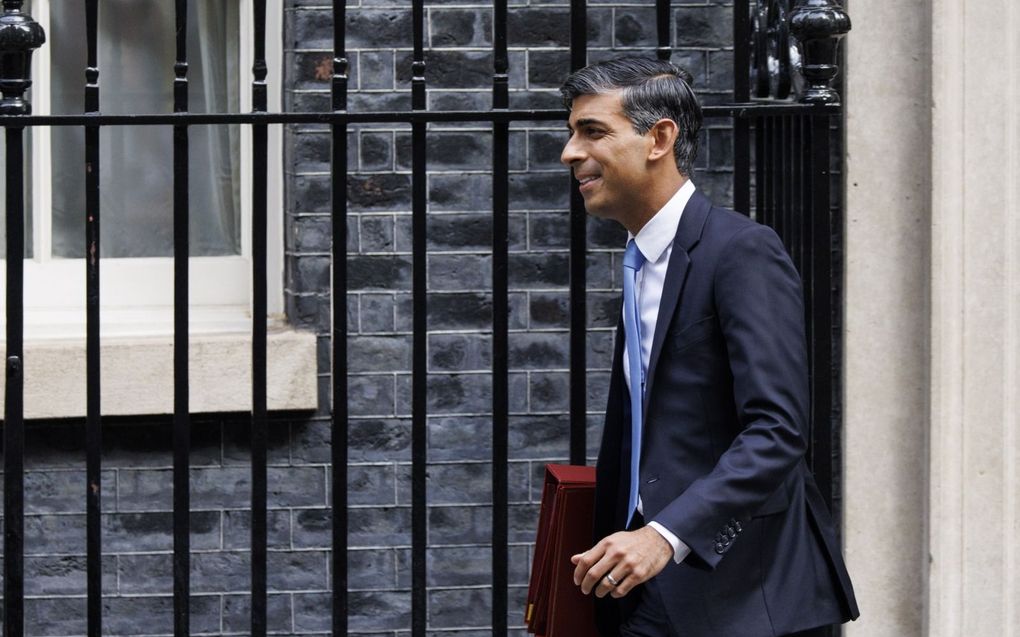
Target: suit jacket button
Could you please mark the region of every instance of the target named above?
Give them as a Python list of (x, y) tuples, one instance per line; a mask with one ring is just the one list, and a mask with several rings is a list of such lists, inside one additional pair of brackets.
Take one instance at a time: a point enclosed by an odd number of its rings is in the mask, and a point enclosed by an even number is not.
[(722, 555), (725, 551), (724, 547), (721, 547), (723, 546), (716, 544), (718, 545), (715, 545), (714, 549), (717, 554)]
[(738, 520), (734, 525), (737, 532), (738, 533), (742, 532), (742, 526), (741, 524)]

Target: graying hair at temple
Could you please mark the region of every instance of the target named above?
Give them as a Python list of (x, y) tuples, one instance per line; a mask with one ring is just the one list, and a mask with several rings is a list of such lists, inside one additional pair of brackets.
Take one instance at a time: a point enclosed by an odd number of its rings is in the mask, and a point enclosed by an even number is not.
[(624, 113), (630, 120), (638, 134), (644, 134), (660, 119), (670, 119), (677, 123), (680, 130), (674, 146), (674, 155), (680, 174), (690, 177), (698, 149), (699, 132), (702, 124), (701, 106), (691, 87), (692, 77), (689, 72), (669, 62), (643, 57), (622, 57), (592, 64), (570, 75), (560, 89), (566, 106), (570, 108), (574, 99), (580, 96), (606, 93), (621, 90)]

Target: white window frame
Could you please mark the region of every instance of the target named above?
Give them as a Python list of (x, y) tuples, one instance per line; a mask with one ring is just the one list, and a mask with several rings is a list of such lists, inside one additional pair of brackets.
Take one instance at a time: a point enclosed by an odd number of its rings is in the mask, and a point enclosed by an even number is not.
[[(85, 260), (51, 257), (52, 221), (49, 212), (52, 208), (52, 157), (50, 127), (32, 128), (32, 178), (33, 258), (24, 260), (25, 339), (29, 340), (78, 339), (85, 336)], [(242, 124), (240, 145), (241, 255), (218, 257), (191, 257), (189, 261), (189, 332), (194, 333), (237, 333), (251, 331), (251, 306), (252, 127)], [(100, 263), (101, 334), (108, 337), (165, 336), (173, 333), (173, 257), (154, 257), (150, 258), (103, 258)], [(283, 126), (276, 125), (268, 127), (268, 201), (267, 310), (271, 319), (283, 318), (283, 173)], [(282, 0), (267, 0), (266, 53), (268, 68), (268, 110), (282, 111), (283, 11)], [(239, 70), (241, 112), (251, 112), (251, 73), (254, 57), (252, 0), (240, 0)], [(33, 56), (32, 106), (35, 114), (50, 114), (50, 50), (45, 44)], [(32, 0), (33, 18), (49, 32), (50, 0)], [(6, 320), (6, 277), (0, 278), (0, 328)], [(99, 59), (101, 92), (103, 61)]]

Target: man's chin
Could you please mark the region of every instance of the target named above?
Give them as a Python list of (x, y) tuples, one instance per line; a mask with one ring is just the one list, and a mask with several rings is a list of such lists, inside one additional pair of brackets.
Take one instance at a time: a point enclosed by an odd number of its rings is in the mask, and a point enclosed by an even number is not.
[(588, 215), (598, 218), (605, 219), (615, 219), (616, 217), (606, 206), (602, 205), (596, 200), (585, 199), (585, 209)]

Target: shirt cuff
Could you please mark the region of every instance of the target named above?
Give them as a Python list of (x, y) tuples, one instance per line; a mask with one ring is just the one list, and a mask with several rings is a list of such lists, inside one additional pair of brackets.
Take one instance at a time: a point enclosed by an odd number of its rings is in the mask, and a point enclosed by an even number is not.
[(655, 530), (670, 544), (673, 549), (675, 563), (679, 564), (690, 554), (691, 550), (687, 545), (671, 532), (662, 525), (652, 520), (648, 525)]

